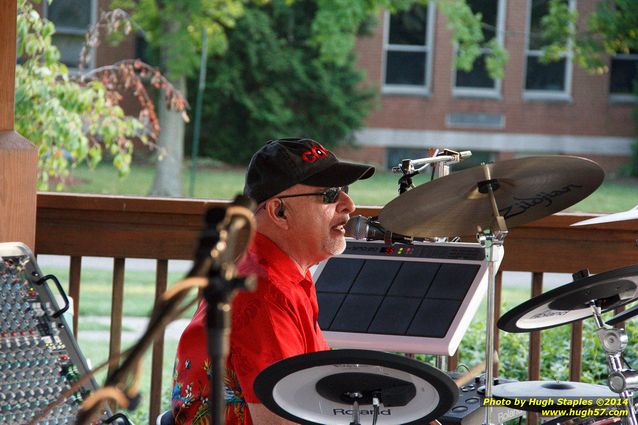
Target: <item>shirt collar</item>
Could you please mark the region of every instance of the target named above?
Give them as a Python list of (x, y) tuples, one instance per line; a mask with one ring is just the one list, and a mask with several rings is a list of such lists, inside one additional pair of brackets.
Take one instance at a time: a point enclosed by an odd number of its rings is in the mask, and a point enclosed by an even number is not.
[(249, 251), (251, 255), (255, 255), (259, 260), (259, 265), (264, 268), (262, 269), (269, 277), (296, 283), (304, 281), (313, 281), (309, 270), (305, 276), (301, 273), (297, 265), (291, 257), (283, 251), (270, 239), (261, 233), (256, 232)]

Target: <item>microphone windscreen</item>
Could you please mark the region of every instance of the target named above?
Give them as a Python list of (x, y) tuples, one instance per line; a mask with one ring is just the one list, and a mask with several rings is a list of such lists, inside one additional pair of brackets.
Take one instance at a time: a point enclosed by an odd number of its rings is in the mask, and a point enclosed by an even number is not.
[(358, 240), (367, 238), (368, 228), (368, 218), (361, 215), (357, 215), (349, 220), (344, 227), (346, 235)]
[(247, 196), (242, 194), (239, 194), (234, 198), (233, 205), (238, 206), (244, 207), (250, 210), (250, 211), (254, 211), (256, 207), (256, 205), (255, 201), (251, 198)]

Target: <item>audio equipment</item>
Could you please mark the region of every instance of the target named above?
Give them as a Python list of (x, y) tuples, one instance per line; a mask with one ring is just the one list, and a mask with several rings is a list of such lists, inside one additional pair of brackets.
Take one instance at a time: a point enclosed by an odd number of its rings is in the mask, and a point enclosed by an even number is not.
[[(43, 276), (29, 248), (20, 243), (0, 243), (0, 424), (26, 424), (89, 370), (87, 364), (62, 314), (69, 308), (69, 301), (56, 277), (52, 275)], [(91, 380), (37, 423), (51, 425), (74, 423), (78, 408), (89, 393), (97, 388), (95, 381)], [(64, 305), (58, 306), (49, 287), (49, 283), (53, 283), (59, 292)], [(109, 418), (110, 412), (105, 409), (102, 413), (102, 419)]]

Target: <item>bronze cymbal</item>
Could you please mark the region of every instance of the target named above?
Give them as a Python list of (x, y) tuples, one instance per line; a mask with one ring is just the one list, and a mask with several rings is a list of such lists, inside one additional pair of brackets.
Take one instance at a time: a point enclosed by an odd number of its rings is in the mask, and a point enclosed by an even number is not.
[(508, 227), (514, 227), (547, 216), (571, 206), (591, 194), (603, 182), (604, 172), (598, 164), (585, 158), (555, 155), (530, 157), (503, 161), (469, 168), (421, 185), (400, 195), (380, 210), (379, 218), (382, 226), (392, 232), (417, 237), (463, 236), (476, 234), (478, 225), (484, 229), (493, 227), (494, 219), (489, 194), (479, 191), (478, 183), (489, 179), (496, 180), (498, 188), (494, 191), (496, 203)]

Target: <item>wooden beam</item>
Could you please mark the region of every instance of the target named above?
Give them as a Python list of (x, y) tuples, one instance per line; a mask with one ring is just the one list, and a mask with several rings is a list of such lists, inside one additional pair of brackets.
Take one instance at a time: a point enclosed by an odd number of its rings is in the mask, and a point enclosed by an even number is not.
[[(123, 316), (124, 283), (125, 267), (125, 258), (114, 258), (113, 277), (110, 332), (109, 358), (112, 359), (121, 353), (122, 328)], [(118, 367), (121, 362), (109, 366), (107, 375), (111, 375)]]
[(0, 0), (0, 74), (0, 231), (0, 242), (10, 242), (17, 241), (25, 243), (33, 250), (35, 245), (36, 190), (37, 152), (35, 146), (13, 131), (14, 127), (15, 71), (16, 61), (16, 28), (17, 2), (13, 0)]
[[(162, 376), (164, 353), (164, 334), (165, 330), (160, 334), (153, 343), (152, 354), (152, 366), (150, 394), (149, 418), (155, 418), (160, 414), (162, 405)], [(155, 301), (155, 306), (157, 306), (158, 301), (161, 296), (167, 289), (168, 273), (168, 260), (158, 260), (156, 264), (156, 278)]]
[(79, 315), (80, 307), (80, 293), (82, 257), (78, 256), (74, 256), (70, 258), (69, 279), (69, 295), (73, 300), (73, 333), (77, 340), (78, 336)]
[(23, 242), (33, 251), (35, 247), (37, 156), (36, 148), (28, 141), (13, 131), (0, 131), (0, 242)]
[[(528, 377), (530, 381), (540, 380), (541, 356), (541, 331), (534, 331), (530, 333)], [(543, 273), (532, 273), (532, 285), (531, 296), (532, 298), (542, 294), (543, 288)], [(529, 412), (527, 416), (527, 424), (537, 424), (539, 418), (537, 413)]]
[(16, 42), (16, 27), (17, 5), (16, 0), (2, 0), (0, 3), (0, 56), (3, 60), (0, 60), (0, 131), (12, 131), (14, 128), (14, 108), (15, 86)]
[(572, 324), (570, 350), (570, 381), (580, 381), (582, 369), (582, 354), (583, 344), (582, 340), (583, 328), (583, 321), (579, 321)]
[[(198, 235), (203, 225), (203, 212), (210, 207), (228, 205), (228, 201), (210, 200), (146, 198), (126, 196), (106, 196), (54, 193), (39, 193), (38, 198), (37, 225), (37, 252), (43, 254), (170, 259), (192, 259)], [(557, 214), (511, 230), (505, 242), (506, 254), (500, 269), (510, 271), (554, 272), (571, 273), (587, 267), (594, 273), (638, 263), (638, 248), (635, 243), (638, 232), (638, 220), (613, 223), (605, 226), (569, 227), (571, 223), (592, 217), (592, 215)], [(353, 214), (378, 215), (380, 207), (358, 207)]]

